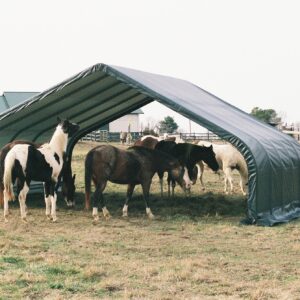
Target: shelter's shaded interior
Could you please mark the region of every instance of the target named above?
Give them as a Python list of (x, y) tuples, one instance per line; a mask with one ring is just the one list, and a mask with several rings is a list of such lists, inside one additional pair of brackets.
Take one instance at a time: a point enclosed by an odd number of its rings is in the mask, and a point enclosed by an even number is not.
[(156, 100), (211, 131), (236, 146), (246, 159), (249, 172), (248, 216), (259, 224), (270, 225), (280, 222), (284, 222), (300, 216), (300, 187), (299, 183), (300, 173), (300, 146), (296, 141), (284, 134), (252, 117), (246, 113), (191, 83), (180, 79), (120, 67), (97, 64), (20, 104), (15, 106), (0, 114), (0, 142), (1, 146), (15, 139), (24, 139), (42, 142), (49, 140), (57, 123), (57, 116), (69, 118), (81, 126), (80, 131), (70, 140), (68, 150), (70, 154), (73, 147), (78, 140), (87, 133), (144, 105)]

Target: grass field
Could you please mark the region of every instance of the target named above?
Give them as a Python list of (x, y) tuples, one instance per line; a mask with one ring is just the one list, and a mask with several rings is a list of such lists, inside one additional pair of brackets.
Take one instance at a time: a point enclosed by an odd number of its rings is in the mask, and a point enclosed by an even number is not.
[(46, 220), (42, 195), (30, 196), (27, 202), (29, 209), (28, 223), (23, 223), (19, 216), (18, 202), (12, 205), (12, 214), (8, 223), (0, 222), (0, 299), (168, 299), (300, 299), (300, 221), (295, 221), (282, 226), (272, 227), (242, 226), (239, 222), (245, 215), (246, 199), (241, 195), (236, 181), (235, 193), (231, 195), (223, 195), (223, 182), (214, 174), (206, 172), (207, 192), (200, 191), (199, 182), (193, 189), (192, 196), (186, 199), (178, 187), (175, 199), (160, 198), (158, 181), (156, 175), (151, 190), (150, 206), (156, 218), (151, 221), (146, 218), (145, 210), (140, 187), (135, 190), (134, 197), (129, 206), (129, 218), (122, 218), (122, 208), (127, 187), (110, 183), (104, 192), (112, 218), (108, 220), (101, 218), (98, 224), (93, 224), (91, 212), (82, 211), (84, 198), (83, 165), (85, 153), (96, 144), (79, 143), (74, 151), (73, 170), (76, 174), (76, 210), (68, 210), (62, 200), (58, 200), (58, 223), (52, 223)]

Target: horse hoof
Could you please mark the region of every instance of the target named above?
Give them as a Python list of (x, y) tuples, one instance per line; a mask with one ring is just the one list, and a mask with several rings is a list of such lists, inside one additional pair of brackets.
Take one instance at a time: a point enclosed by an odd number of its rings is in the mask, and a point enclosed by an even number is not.
[(94, 216), (92, 224), (93, 223), (95, 225), (99, 223), (99, 216)]
[(29, 222), (27, 220), (26, 217), (23, 217), (22, 220), (22, 222), (27, 223)]
[(57, 222), (57, 218), (55, 217), (56, 218), (52, 218), (52, 222), (55, 223)]
[(8, 219), (6, 217), (4, 220), (5, 223), (8, 223)]
[(50, 215), (46, 215), (47, 220), (50, 220), (48, 221), (52, 220), (52, 219)]
[(105, 220), (109, 220), (111, 217), (111, 215), (109, 214), (107, 214), (104, 216)]
[(149, 215), (148, 213), (148, 218), (151, 220), (155, 219), (155, 217), (151, 212)]

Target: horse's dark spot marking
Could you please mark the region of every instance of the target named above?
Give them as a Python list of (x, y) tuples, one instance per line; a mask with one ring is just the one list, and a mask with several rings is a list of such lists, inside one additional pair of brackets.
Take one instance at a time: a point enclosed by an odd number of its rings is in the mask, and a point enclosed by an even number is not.
[(60, 159), (58, 154), (56, 152), (54, 155), (55, 160), (59, 163), (57, 164), (60, 164)]

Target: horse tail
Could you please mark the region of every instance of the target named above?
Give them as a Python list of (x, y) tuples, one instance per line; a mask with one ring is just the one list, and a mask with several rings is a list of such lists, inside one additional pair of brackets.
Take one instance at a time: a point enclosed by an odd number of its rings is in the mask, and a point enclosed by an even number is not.
[(4, 162), (4, 168), (3, 181), (3, 185), (4, 189), (3, 194), (6, 193), (7, 197), (9, 200), (13, 200), (15, 199), (13, 189), (12, 174), (12, 170), (15, 164), (15, 162), (16, 156), (14, 151), (10, 151), (7, 155)]
[(92, 175), (93, 165), (93, 152), (89, 152), (86, 157), (85, 162), (85, 209), (89, 209), (90, 207), (90, 202), (91, 184)]

